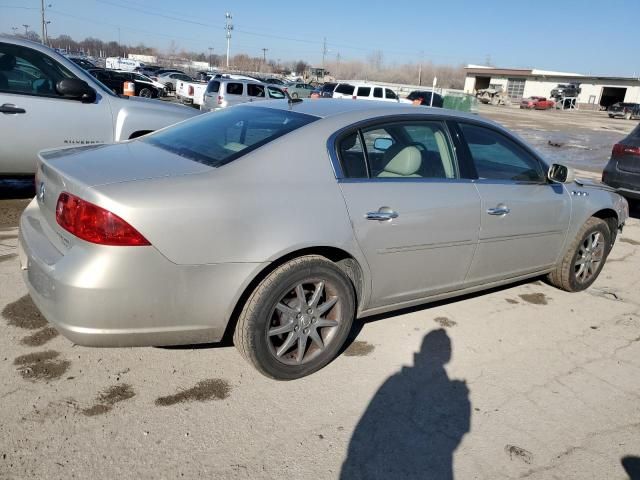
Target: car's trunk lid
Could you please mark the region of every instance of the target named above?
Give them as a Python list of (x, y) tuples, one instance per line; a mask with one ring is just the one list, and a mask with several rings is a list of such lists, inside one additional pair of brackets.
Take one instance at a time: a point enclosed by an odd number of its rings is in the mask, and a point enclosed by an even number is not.
[(209, 172), (212, 168), (200, 163), (189, 160), (167, 151), (141, 141), (133, 141), (112, 145), (99, 145), (51, 150), (40, 152), (36, 177), (36, 196), (41, 213), (48, 223), (55, 231), (62, 233), (56, 221), (56, 205), (61, 192), (67, 192), (91, 202), (95, 193), (91, 187), (147, 179), (180, 176)]

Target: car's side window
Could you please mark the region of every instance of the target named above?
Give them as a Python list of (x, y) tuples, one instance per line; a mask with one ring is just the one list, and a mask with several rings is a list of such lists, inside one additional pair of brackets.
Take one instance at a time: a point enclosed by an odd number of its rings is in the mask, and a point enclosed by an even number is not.
[(396, 99), (398, 98), (396, 94), (391, 90), (389, 89), (385, 89), (386, 98), (389, 99)]
[(75, 77), (70, 72), (46, 55), (36, 50), (24, 47), (0, 43), (0, 91), (19, 94), (53, 97), (59, 96), (56, 90), (56, 84), (62, 79)]
[(270, 98), (275, 99), (284, 99), (285, 95), (283, 91), (275, 87), (268, 86), (267, 88)]
[(374, 98), (383, 98), (383, 89), (380, 87), (375, 87), (374, 90)]
[(248, 96), (253, 97), (265, 97), (265, 91), (264, 86), (255, 84), (247, 84), (247, 92)]
[(242, 95), (243, 91), (243, 84), (241, 83), (233, 83), (229, 82), (231, 83), (227, 83), (227, 94), (232, 95)]
[(540, 162), (516, 143), (504, 135), (491, 129), (471, 124), (461, 123), (459, 125), (469, 150), (479, 179), (506, 180), (545, 183), (545, 176)]
[(365, 156), (358, 131), (355, 131), (342, 138), (339, 143), (338, 148), (343, 171), (345, 178), (368, 178)]
[(369, 96), (371, 92), (371, 88), (369, 87), (364, 87), (360, 86), (362, 87), (358, 87), (356, 96), (361, 97), (369, 97)]
[(398, 122), (361, 129), (360, 133), (364, 144), (363, 148), (358, 134), (352, 133), (342, 139), (338, 147), (345, 178), (352, 178), (423, 178), (454, 179), (459, 178), (458, 167), (444, 125), (439, 122), (429, 121), (412, 121), (410, 122)]

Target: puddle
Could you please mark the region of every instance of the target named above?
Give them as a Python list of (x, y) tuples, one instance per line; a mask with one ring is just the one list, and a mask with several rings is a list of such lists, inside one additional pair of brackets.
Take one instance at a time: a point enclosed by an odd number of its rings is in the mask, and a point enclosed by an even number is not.
[(2, 315), (7, 319), (9, 325), (30, 330), (39, 329), (47, 326), (47, 321), (39, 311), (29, 296), (25, 295), (16, 301), (7, 305), (2, 311)]
[(87, 416), (94, 416), (109, 413), (115, 404), (129, 399), (135, 396), (135, 392), (130, 384), (118, 384), (110, 387), (106, 389), (97, 396), (98, 403), (88, 408), (83, 409), (82, 413)]
[(345, 350), (344, 355), (347, 356), (366, 356), (370, 354), (375, 348), (375, 346), (367, 342), (363, 341), (355, 341)]
[(509, 456), (512, 461), (515, 458), (519, 459), (528, 464), (531, 464), (533, 460), (533, 454), (530, 452), (520, 447), (513, 445), (506, 445), (504, 449)]
[(42, 329), (31, 335), (24, 337), (20, 342), (22, 345), (34, 347), (41, 346), (45, 344), (51, 340), (59, 335), (58, 331), (54, 328), (49, 326)]
[(454, 321), (446, 317), (438, 317), (433, 320), (438, 324), (443, 327), (452, 327), (458, 324)]
[(505, 299), (507, 303), (512, 304), (519, 304), (519, 302), (517, 300), (509, 298)]
[(208, 379), (199, 382), (193, 387), (173, 395), (158, 398), (154, 401), (156, 406), (168, 406), (190, 401), (198, 401), (202, 402), (210, 400), (224, 399), (228, 397), (231, 391), (231, 387), (226, 380), (218, 379)]
[(17, 357), (14, 361), (14, 365), (20, 365), (19, 372), (22, 377), (28, 380), (50, 380), (57, 379), (66, 373), (72, 362), (57, 359), (59, 352), (50, 350), (48, 351), (31, 353)]
[(525, 302), (537, 305), (547, 305), (547, 298), (545, 294), (541, 293), (534, 293), (530, 294), (522, 294), (518, 296)]

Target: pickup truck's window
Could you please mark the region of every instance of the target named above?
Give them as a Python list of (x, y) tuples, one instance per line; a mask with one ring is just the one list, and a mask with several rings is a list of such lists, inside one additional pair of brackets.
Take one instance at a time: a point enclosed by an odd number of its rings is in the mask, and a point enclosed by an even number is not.
[(514, 142), (503, 135), (490, 129), (470, 124), (461, 123), (460, 126), (471, 155), (479, 179), (511, 180), (515, 181), (538, 182), (542, 183), (546, 180), (540, 162)]
[(58, 96), (55, 87), (57, 83), (64, 78), (75, 78), (73, 74), (61, 65), (46, 55), (36, 50), (20, 46), (0, 43), (0, 91), (23, 94), (52, 97)]
[(265, 97), (265, 89), (263, 85), (251, 84), (247, 84), (247, 92), (248, 96), (253, 97)]
[(289, 111), (266, 108), (240, 106), (217, 112), (215, 115), (203, 115), (181, 123), (167, 129), (142, 137), (138, 140), (148, 143), (194, 161), (213, 167), (224, 165), (278, 138), (318, 119), (317, 117)]
[(243, 91), (243, 84), (241, 83), (227, 83), (227, 94), (234, 95), (242, 95)]
[(383, 89), (380, 87), (375, 87), (374, 90), (374, 98), (383, 98)]

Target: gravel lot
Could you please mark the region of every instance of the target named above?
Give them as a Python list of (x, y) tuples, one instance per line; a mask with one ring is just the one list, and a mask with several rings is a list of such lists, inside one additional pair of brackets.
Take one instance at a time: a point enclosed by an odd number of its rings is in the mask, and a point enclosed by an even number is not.
[[(0, 478), (222, 478), (245, 479), (290, 478), (343, 479), (402, 478), (457, 479), (640, 479), (640, 222), (637, 210), (620, 237), (599, 279), (588, 291), (577, 294), (564, 293), (537, 280), (462, 298), (374, 318), (356, 326), (346, 351), (322, 371), (296, 382), (275, 382), (258, 375), (230, 345), (210, 345), (200, 348), (90, 349), (73, 345), (48, 326), (26, 295), (14, 249), (17, 241), (16, 217), (27, 201), (0, 199)], [(536, 131), (543, 146), (548, 135), (572, 135), (579, 129), (598, 151), (611, 150), (610, 135), (622, 137), (636, 122), (611, 121), (598, 115), (573, 112), (527, 112), (483, 106), (481, 112), (521, 132)], [(559, 155), (573, 147), (549, 147)], [(620, 129), (614, 132), (597, 130), (610, 124)], [(13, 189), (5, 185), (4, 196), (12, 196)]]

